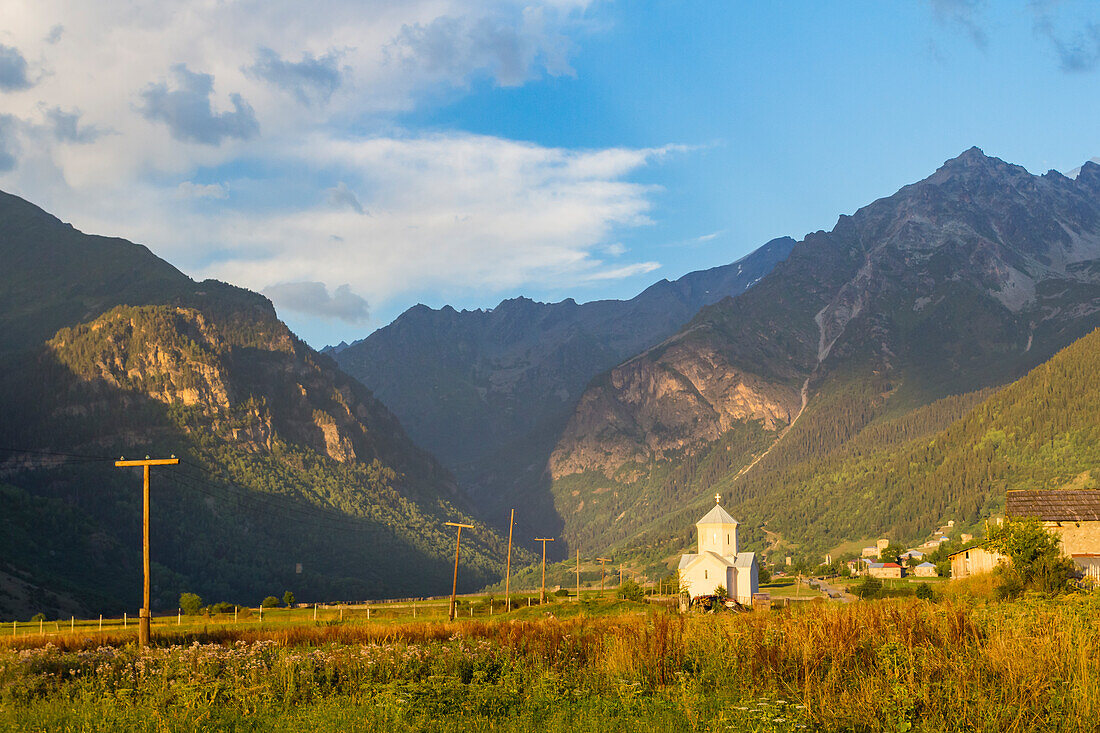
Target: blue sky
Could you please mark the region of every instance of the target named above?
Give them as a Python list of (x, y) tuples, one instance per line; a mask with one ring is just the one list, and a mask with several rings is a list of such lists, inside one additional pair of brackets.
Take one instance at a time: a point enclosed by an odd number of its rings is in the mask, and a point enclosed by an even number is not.
[(216, 277), (267, 293), (289, 325), (314, 346), (362, 337), (417, 302), (477, 309), (520, 294), (542, 300), (631, 297), (655, 280), (733, 261), (773, 237), (831, 228), (836, 218), (923, 176), (972, 145), (1034, 171), (1067, 170), (1100, 153), (1100, 8), (1095, 3), (1012, 1), (611, 3), (562, 0), (542, 2), (328, 2), (307, 13), (292, 2), (159, 3), (139, 11), (113, 12), (102, 3), (16, 0), (11, 22), (0, 33), (0, 188), (26, 197), (85, 230), (138, 240), (195, 277)]

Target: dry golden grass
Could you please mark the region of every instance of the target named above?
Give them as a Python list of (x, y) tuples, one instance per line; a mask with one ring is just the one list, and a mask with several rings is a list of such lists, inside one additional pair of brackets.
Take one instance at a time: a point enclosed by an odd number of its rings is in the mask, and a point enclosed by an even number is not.
[[(625, 684), (636, 692), (672, 700), (678, 713), (690, 721), (706, 700), (743, 700), (776, 695), (796, 706), (805, 725), (826, 730), (874, 730), (1091, 731), (1100, 729), (1100, 596), (1077, 595), (1054, 600), (1036, 599), (1002, 603), (978, 602), (959, 592), (957, 601), (890, 600), (842, 605), (815, 604), (779, 611), (683, 617), (667, 613), (521, 621), (475, 621), (392, 625), (340, 624), (270, 629), (226, 629), (158, 637), (159, 644), (271, 642), (288, 649), (366, 645), (413, 645), (440, 649), (461, 639), (496, 649), (523, 678), (563, 680), (592, 694), (611, 694)], [(69, 637), (53, 641), (61, 652), (95, 648), (110, 640)], [(35, 645), (33, 636), (12, 642), (17, 649)]]

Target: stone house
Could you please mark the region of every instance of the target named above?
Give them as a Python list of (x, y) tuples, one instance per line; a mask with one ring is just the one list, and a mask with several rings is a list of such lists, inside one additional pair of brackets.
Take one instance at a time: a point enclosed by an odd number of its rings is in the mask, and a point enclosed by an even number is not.
[(921, 577), (938, 577), (935, 565), (929, 562), (924, 562), (915, 566), (911, 571), (914, 576)]
[(880, 579), (899, 579), (903, 577), (904, 573), (904, 569), (898, 563), (890, 562), (884, 563), (871, 563), (868, 567), (868, 574), (872, 577)]
[(1072, 559), (1084, 576), (1100, 581), (1100, 490), (1015, 490), (1006, 492), (1006, 515), (1014, 518), (1037, 517), (1049, 531), (1059, 536), (1063, 553)]

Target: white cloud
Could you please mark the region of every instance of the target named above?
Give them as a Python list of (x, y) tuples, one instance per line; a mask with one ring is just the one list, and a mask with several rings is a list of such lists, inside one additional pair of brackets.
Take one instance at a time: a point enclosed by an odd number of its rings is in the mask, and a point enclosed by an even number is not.
[(228, 189), (225, 185), (217, 183), (209, 184), (199, 184), (189, 181), (184, 181), (179, 184), (176, 189), (177, 197), (184, 199), (227, 199), (229, 195)]
[(595, 281), (621, 279), (651, 272), (660, 268), (660, 263), (651, 261), (632, 264), (621, 267), (603, 270), (598, 270), (585, 276), (584, 280)]
[(318, 316), (324, 318), (336, 318), (350, 324), (363, 324), (369, 319), (369, 309), (367, 301), (360, 296), (352, 292), (348, 284), (339, 285), (330, 296), (323, 282), (293, 282), (275, 284), (264, 289), (263, 293), (270, 298), (277, 307), (284, 308), (310, 316)]
[[(126, 0), (74, 4), (66, 0), (8, 0), (4, 43), (37, 69), (33, 86), (22, 84), (28, 73), (13, 55), (0, 130), (0, 188), (22, 195), (85, 230), (138, 240), (196, 277), (218, 277), (256, 290), (281, 288), (282, 302), (318, 316), (356, 320), (357, 298), (375, 308), (433, 290), (448, 298), (530, 286), (560, 287), (651, 272), (656, 262), (630, 263), (615, 238), (616, 229), (647, 225), (656, 188), (629, 180), (642, 167), (681, 148), (570, 150), (456, 132), (420, 135), (401, 129), (395, 115), (429, 102), (440, 87), (464, 88), (472, 78), (490, 78), (504, 87), (542, 76), (569, 74), (573, 31), (583, 26), (586, 0), (460, 2), (456, 0), (336, 0), (308, 12), (292, 0), (243, 0), (231, 3), (167, 2), (135, 5)], [(599, 257), (619, 257), (609, 268)]]
[[(433, 290), (458, 295), (486, 289), (499, 290), (533, 284), (563, 286), (573, 282), (627, 277), (654, 269), (655, 262), (606, 269), (593, 253), (606, 250), (605, 241), (615, 228), (647, 225), (653, 187), (626, 181), (627, 176), (667, 150), (572, 151), (474, 135), (440, 135), (416, 138), (379, 138), (357, 141), (305, 141), (298, 152), (329, 170), (339, 171), (341, 185), (320, 192), (313, 206), (278, 215), (236, 218), (218, 238), (238, 237), (241, 254), (209, 263), (208, 271), (258, 289), (293, 274), (305, 281), (331, 283), (347, 281), (376, 305), (410, 291)], [(371, 216), (362, 216), (352, 203), (354, 189), (364, 194)], [(343, 205), (332, 206), (337, 191)]]

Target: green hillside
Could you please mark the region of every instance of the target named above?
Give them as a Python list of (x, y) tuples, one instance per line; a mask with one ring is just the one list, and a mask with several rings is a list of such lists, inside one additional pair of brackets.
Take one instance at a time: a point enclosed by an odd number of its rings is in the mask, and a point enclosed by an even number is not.
[(215, 281), (194, 282), (138, 245), (120, 240), (86, 236), (14, 196), (0, 195), (0, 301), (0, 486), (5, 502), (0, 517), (0, 574), (11, 581), (0, 594), (0, 614), (117, 612), (138, 607), (141, 585), (141, 471), (113, 467), (117, 456), (177, 455), (184, 463), (153, 471), (152, 551), (154, 608), (173, 609), (181, 591), (197, 592), (209, 600), (252, 602), (291, 589), (301, 601), (437, 594), (450, 590), (454, 536), (442, 522), (460, 520), (477, 524), (464, 538), (460, 586), (471, 590), (501, 578), (506, 545), (499, 534), (473, 518), (450, 473), (409, 440), (398, 421), (369, 391), (294, 336), (262, 296)]

